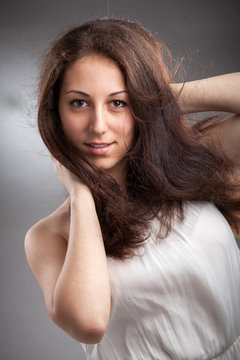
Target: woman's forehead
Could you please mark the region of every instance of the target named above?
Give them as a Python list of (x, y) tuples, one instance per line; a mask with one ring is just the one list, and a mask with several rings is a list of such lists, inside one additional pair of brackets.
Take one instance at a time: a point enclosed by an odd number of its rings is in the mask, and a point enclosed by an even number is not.
[(93, 54), (95, 55), (89, 55), (77, 60), (66, 69), (63, 80), (62, 86), (64, 89), (64, 91), (69, 91), (73, 88), (77, 88), (83, 86), (86, 93), (88, 88), (89, 90), (106, 89), (110, 93), (116, 92), (122, 90), (126, 90), (126, 87), (123, 75), (121, 71), (114, 61), (105, 57)]

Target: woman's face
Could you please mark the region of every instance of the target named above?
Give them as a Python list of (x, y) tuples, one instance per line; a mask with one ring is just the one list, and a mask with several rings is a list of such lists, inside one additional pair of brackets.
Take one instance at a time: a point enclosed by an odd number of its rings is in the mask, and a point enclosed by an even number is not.
[(84, 154), (95, 166), (108, 172), (117, 180), (123, 172), (124, 158), (132, 144), (134, 136), (134, 120), (130, 112), (128, 94), (122, 73), (116, 64), (110, 59), (97, 55), (88, 55), (78, 60), (74, 63), (66, 70), (60, 92), (59, 103), (59, 112), (64, 131), (66, 135)]

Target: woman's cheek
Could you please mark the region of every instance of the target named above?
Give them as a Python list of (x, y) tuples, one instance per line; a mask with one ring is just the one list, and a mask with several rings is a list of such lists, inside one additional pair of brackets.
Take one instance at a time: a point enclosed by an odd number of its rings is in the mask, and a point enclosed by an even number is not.
[(82, 134), (84, 130), (82, 124), (78, 121), (64, 121), (62, 122), (63, 126), (63, 129), (67, 137), (73, 140), (77, 138), (80, 134)]

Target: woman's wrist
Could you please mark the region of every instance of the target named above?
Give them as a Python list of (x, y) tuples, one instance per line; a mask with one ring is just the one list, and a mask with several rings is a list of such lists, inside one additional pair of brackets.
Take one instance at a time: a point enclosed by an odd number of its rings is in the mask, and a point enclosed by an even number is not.
[(175, 92), (177, 97), (180, 108), (184, 114), (191, 113), (207, 111), (213, 110), (209, 108), (214, 104), (212, 104), (208, 103), (208, 98), (207, 100), (205, 89), (202, 83), (199, 82), (202, 80), (195, 80), (197, 81), (193, 81), (179, 84), (178, 83)]
[(81, 185), (81, 186), (75, 188), (72, 192), (70, 196), (70, 206), (72, 207), (87, 206), (87, 204), (90, 204), (95, 206), (94, 201), (92, 194), (90, 190), (86, 185), (82, 184)]

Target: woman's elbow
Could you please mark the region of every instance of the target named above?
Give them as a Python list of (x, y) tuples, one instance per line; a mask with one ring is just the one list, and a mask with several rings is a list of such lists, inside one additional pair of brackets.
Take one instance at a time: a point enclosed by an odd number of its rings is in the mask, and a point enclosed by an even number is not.
[(76, 316), (70, 316), (69, 312), (61, 311), (56, 311), (56, 308), (55, 311), (51, 311), (49, 315), (53, 322), (61, 328), (73, 338), (78, 341), (87, 344), (95, 344), (100, 342), (104, 336), (108, 326), (108, 319), (96, 320), (96, 317), (92, 316), (91, 319), (84, 319), (83, 321), (82, 315), (80, 319)]
[(86, 326), (82, 326), (77, 324), (74, 324), (66, 329), (65, 330), (71, 337), (80, 342), (87, 344), (95, 344), (100, 342), (104, 336), (104, 335), (106, 331), (107, 327), (102, 325), (89, 322), (90, 323)]
[(77, 328), (75, 332), (76, 336), (75, 339), (80, 342), (87, 344), (95, 344), (100, 342), (103, 338), (107, 329), (107, 327), (106, 326), (94, 325), (92, 326), (89, 324), (88, 328), (84, 330), (84, 331), (81, 335)]

